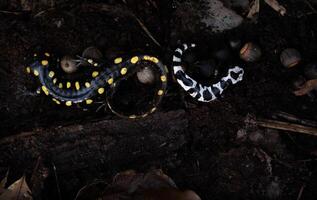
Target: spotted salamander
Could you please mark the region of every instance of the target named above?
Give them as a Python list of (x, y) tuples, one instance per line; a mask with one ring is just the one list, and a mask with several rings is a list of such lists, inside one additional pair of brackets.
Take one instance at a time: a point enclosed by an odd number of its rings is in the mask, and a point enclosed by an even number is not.
[(237, 66), (232, 67), (228, 69), (227, 75), (221, 78), (217, 83), (208, 85), (203, 85), (192, 78), (188, 75), (187, 75), (182, 66), (182, 56), (185, 51), (196, 46), (195, 44), (184, 44), (176, 49), (173, 56), (173, 73), (179, 85), (188, 93), (194, 98), (202, 102), (209, 102), (214, 100), (218, 98), (229, 85), (238, 83), (243, 80), (244, 71), (241, 67)]
[[(160, 102), (166, 91), (167, 83), (167, 69), (159, 59), (155, 57), (147, 55), (138, 55), (126, 60), (120, 57), (116, 58), (111, 67), (105, 67), (106, 62), (97, 63), (93, 59), (85, 58), (79, 58), (83, 61), (89, 63), (92, 68), (96, 70), (92, 70), (91, 79), (83, 83), (77, 81), (74, 83), (69, 82), (63, 83), (57, 75), (56, 70), (59, 63), (59, 59), (54, 59), (52, 55), (48, 53), (44, 53), (42, 54), (34, 54), (34, 57), (30, 64), (26, 66), (26, 72), (35, 76), (39, 79), (41, 85), (41, 89), (47, 96), (51, 96), (53, 101), (57, 104), (64, 104), (67, 106), (71, 106), (79, 103), (92, 104), (94, 96), (102, 95), (115, 83), (135, 73), (137, 67), (135, 66), (141, 62), (151, 62), (156, 67), (160, 77), (159, 82), (155, 96), (149, 110), (142, 114), (125, 116), (124, 114), (120, 114), (116, 112), (109, 106), (113, 112), (121, 117), (135, 118), (144, 117), (155, 111), (157, 106)], [(100, 72), (96, 69), (102, 69)]]

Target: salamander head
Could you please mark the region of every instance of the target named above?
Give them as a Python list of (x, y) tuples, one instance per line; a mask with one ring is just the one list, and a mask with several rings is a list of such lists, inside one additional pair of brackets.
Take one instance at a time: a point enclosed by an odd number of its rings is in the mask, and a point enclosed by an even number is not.
[(39, 76), (40, 71), (44, 68), (49, 66), (50, 61), (51, 59), (51, 55), (49, 53), (45, 52), (40, 54), (36, 53), (33, 54), (33, 58), (30, 58), (32, 59), (28, 61), (25, 69), (26, 71), (26, 73), (36, 75), (34, 76)]

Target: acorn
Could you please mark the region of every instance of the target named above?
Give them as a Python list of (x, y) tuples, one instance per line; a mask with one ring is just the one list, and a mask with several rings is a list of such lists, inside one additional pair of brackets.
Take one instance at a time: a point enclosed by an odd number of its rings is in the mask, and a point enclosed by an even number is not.
[(96, 60), (98, 60), (102, 58), (103, 56), (100, 50), (97, 48), (93, 46), (91, 46), (87, 48), (83, 51), (82, 56), (82, 57), (86, 58), (90, 58)]
[(311, 63), (309, 64), (304, 68), (304, 72), (305, 76), (308, 80), (315, 79), (317, 79), (317, 64), (315, 63)]
[(291, 48), (288, 48), (283, 51), (282, 52), (280, 56), (280, 60), (283, 66), (289, 68), (296, 66), (301, 60), (301, 56), (299, 52), (295, 49)]
[(76, 62), (75, 62), (73, 57), (68, 55), (65, 56), (61, 59), (60, 64), (61, 67), (64, 72), (70, 74), (76, 72), (78, 70), (78, 66), (76, 64)]
[(155, 75), (153, 69), (152, 70), (149, 66), (145, 66), (145, 67), (141, 69), (141, 70), (137, 72), (137, 77), (140, 82), (144, 84), (153, 84), (155, 80)]
[(258, 60), (261, 56), (262, 53), (260, 47), (254, 43), (248, 42), (241, 48), (240, 53), (240, 58), (245, 61), (248, 62), (254, 62)]

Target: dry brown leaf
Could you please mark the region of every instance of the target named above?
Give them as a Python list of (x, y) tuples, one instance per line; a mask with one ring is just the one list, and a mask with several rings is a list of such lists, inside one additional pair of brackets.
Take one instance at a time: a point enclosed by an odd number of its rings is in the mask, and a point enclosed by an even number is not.
[(286, 13), (286, 8), (279, 4), (280, 3), (276, 0), (264, 0), (266, 3), (276, 11), (279, 12), (283, 17)]
[(4, 193), (0, 195), (0, 200), (32, 200), (31, 192), (26, 182), (25, 177), (24, 175), (23, 177), (22, 177), (7, 188), (7, 189)]
[(23, 11), (31, 11), (32, 9), (32, 1), (30, 0), (21, 0), (21, 6)]
[(260, 8), (260, 1), (258, 0), (254, 0), (252, 3), (248, 14), (247, 17), (248, 18), (250, 19), (255, 17), (259, 12)]
[(301, 87), (300, 85), (300, 88), (298, 90), (294, 91), (294, 94), (297, 96), (302, 96), (307, 94), (311, 91), (317, 88), (317, 79), (314, 79), (306, 81)]
[(0, 188), (5, 188), (5, 184), (6, 185), (9, 172), (9, 169), (8, 169), (5, 176), (0, 183)]

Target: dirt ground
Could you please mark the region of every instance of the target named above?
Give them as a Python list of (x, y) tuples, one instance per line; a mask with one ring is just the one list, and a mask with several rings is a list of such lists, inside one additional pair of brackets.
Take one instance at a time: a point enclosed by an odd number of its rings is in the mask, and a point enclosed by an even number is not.
[[(193, 13), (181, 11), (183, 3), (190, 2), (200, 6), (201, 1), (147, 1), (135, 0), (127, 1), (128, 11), (136, 14), (162, 46), (158, 48), (143, 30), (133, 16), (128, 15), (120, 8), (124, 5), (111, 0), (103, 1), (69, 1), (56, 1), (54, 9), (34, 8), (31, 12), (25, 12), (15, 5), (8, 5), (7, 0), (0, 4), (0, 9), (19, 12), (0, 12), (0, 120), (0, 178), (10, 169), (9, 183), (25, 174), (29, 180), (37, 159), (41, 155), (51, 170), (55, 164), (63, 199), (73, 199), (78, 189), (95, 179), (104, 179), (108, 181), (119, 171), (130, 169), (146, 171), (152, 168), (160, 168), (174, 180), (180, 188), (194, 190), (204, 199), (297, 199), (302, 188), (301, 199), (317, 199), (317, 173), (317, 138), (288, 132), (280, 132), (248, 125), (244, 122), (247, 117), (270, 118), (273, 111), (282, 111), (291, 113), (306, 119), (317, 120), (316, 97), (295, 97), (292, 92), (292, 80), (303, 73), (303, 67), (308, 63), (316, 61), (317, 49), (317, 14), (305, 2), (297, 0), (278, 1), (287, 8), (287, 14), (283, 17), (262, 2), (257, 23), (245, 22), (236, 29), (220, 33), (212, 33), (201, 26), (196, 20)], [(111, 58), (117, 53), (147, 52), (159, 56), (170, 69), (172, 53), (179, 41), (194, 41), (205, 46), (216, 46), (238, 37), (243, 42), (252, 41), (260, 45), (263, 54), (260, 60), (254, 63), (245, 63), (238, 59), (238, 51), (231, 62), (242, 64), (246, 73), (243, 81), (227, 90), (220, 100), (205, 104), (198, 103), (183, 93), (180, 87), (170, 78), (168, 91), (157, 112), (147, 118), (135, 121), (123, 120), (104, 110), (93, 110), (72, 109), (55, 105), (44, 96), (36, 96), (32, 93), (38, 85), (33, 78), (25, 74), (23, 65), (24, 57), (32, 54), (32, 49), (40, 46), (60, 54), (80, 54), (87, 46), (97, 46), (103, 53), (105, 58)], [(280, 52), (287, 47), (294, 47), (301, 52), (304, 61), (294, 69), (286, 69), (280, 64), (279, 57)], [(51, 173), (41, 194), (42, 199), (58, 199), (55, 175)], [(100, 2), (108, 7), (106, 11), (97, 6), (90, 6)]]

